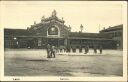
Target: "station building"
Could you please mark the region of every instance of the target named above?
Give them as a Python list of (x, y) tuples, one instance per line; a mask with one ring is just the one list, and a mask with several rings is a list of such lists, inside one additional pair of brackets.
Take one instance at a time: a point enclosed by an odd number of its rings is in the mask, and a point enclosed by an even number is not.
[(105, 34), (109, 36), (109, 38), (110, 36), (112, 40), (116, 41), (116, 45), (118, 49), (123, 49), (123, 24), (121, 24), (116, 26), (115, 26), (107, 28), (108, 29), (104, 29), (100, 31), (100, 34)]
[(76, 48), (83, 47), (87, 45), (91, 48), (93, 48), (93, 46), (97, 46), (102, 45), (104, 49), (117, 49), (117, 47), (120, 49), (122, 49), (123, 39), (122, 40), (123, 32), (123, 25), (119, 25), (105, 29), (101, 30), (99, 33), (95, 33), (79, 32), (71, 32), (71, 27), (65, 25), (65, 21), (63, 19), (59, 19), (56, 14), (57, 14), (55, 10), (54, 9), (51, 16), (47, 18), (43, 17), (42, 18), (40, 23), (35, 23), (26, 29), (11, 29), (5, 28), (4, 31), (4, 47), (7, 48), (46, 48), (47, 44), (53, 45), (57, 47), (62, 47), (60, 46), (66, 47), (68, 46), (72, 48), (74, 47)]

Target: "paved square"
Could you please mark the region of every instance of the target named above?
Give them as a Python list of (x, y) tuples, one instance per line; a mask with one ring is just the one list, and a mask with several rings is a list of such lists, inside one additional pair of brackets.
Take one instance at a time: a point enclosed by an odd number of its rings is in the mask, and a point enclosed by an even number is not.
[[(116, 50), (104, 50), (102, 55), (64, 55), (56, 55), (56, 58), (49, 58), (48, 60), (46, 50), (40, 49), (8, 49), (6, 50), (5, 51), (5, 76), (81, 76), (85, 77), (96, 76), (122, 76), (123, 74), (123, 56), (122, 51)], [(91, 51), (90, 49), (90, 53), (93, 53), (92, 49)]]

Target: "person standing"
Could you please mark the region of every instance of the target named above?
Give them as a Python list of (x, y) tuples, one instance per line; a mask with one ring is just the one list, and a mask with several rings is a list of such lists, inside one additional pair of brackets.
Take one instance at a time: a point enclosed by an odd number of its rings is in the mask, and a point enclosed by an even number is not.
[(85, 48), (85, 54), (89, 53), (88, 52), (88, 47), (87, 46), (83, 47)]
[(72, 46), (72, 50), (74, 54), (76, 51), (76, 46)]
[(47, 46), (47, 58), (50, 58), (51, 48), (49, 44)]
[(70, 52), (70, 46), (67, 46), (67, 52)]
[(102, 46), (101, 44), (99, 48), (100, 54), (102, 54), (102, 48), (103, 50)]
[(98, 46), (94, 45), (94, 53), (97, 53), (97, 47)]
[(64, 46), (64, 52), (66, 52), (66, 46)]
[(53, 56), (55, 59), (55, 53), (56, 51), (55, 46), (52, 46), (51, 51), (51, 58)]
[(89, 51), (89, 46), (87, 44), (87, 54)]
[(61, 53), (63, 49), (61, 45), (60, 48), (60, 53)]
[(82, 46), (79, 46), (79, 53), (82, 53)]

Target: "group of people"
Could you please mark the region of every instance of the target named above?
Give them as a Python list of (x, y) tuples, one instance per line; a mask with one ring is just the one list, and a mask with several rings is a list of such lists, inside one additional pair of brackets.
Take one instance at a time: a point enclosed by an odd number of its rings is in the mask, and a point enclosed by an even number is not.
[[(47, 47), (47, 58), (55, 58), (56, 52), (62, 52), (64, 49), (64, 52), (71, 52), (71, 50), (72, 48), (72, 52), (76, 53), (74, 52), (76, 52), (76, 47), (72, 46), (62, 47), (62, 46), (58, 48), (54, 46), (52, 46), (48, 44)], [(85, 54), (89, 53), (89, 46), (87, 45), (83, 47), (81, 46), (79, 46), (78, 50), (79, 48), (79, 53), (82, 53), (82, 49), (84, 48), (84, 52)], [(94, 53), (96, 54), (98, 49), (101, 55), (102, 53), (102, 45), (98, 45), (100, 46), (93, 46)]]
[[(102, 45), (96, 46), (97, 45), (93, 46), (94, 53), (96, 54), (97, 52), (98, 49), (101, 55), (102, 53), (102, 49), (103, 51)], [(81, 45), (79, 48), (79, 53), (81, 53), (83, 48), (84, 48), (84, 52), (85, 54), (89, 53), (89, 46), (87, 45), (83, 47)], [(76, 48), (72, 48), (72, 51), (75, 52), (76, 52)]]
[(56, 49), (55, 46), (50, 46), (48, 43), (47, 48), (47, 58), (55, 58), (56, 53)]
[(99, 51), (101, 55), (102, 53), (102, 48), (103, 50), (102, 45), (100, 45), (99, 48), (96, 46), (93, 47), (94, 51), (94, 53), (97, 53), (97, 48)]

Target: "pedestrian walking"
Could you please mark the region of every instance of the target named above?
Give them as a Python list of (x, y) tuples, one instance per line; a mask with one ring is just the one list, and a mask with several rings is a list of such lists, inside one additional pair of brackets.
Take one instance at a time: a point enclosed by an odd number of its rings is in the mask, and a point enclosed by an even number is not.
[(51, 58), (53, 56), (55, 59), (55, 53), (56, 51), (55, 46), (52, 46), (51, 51)]

